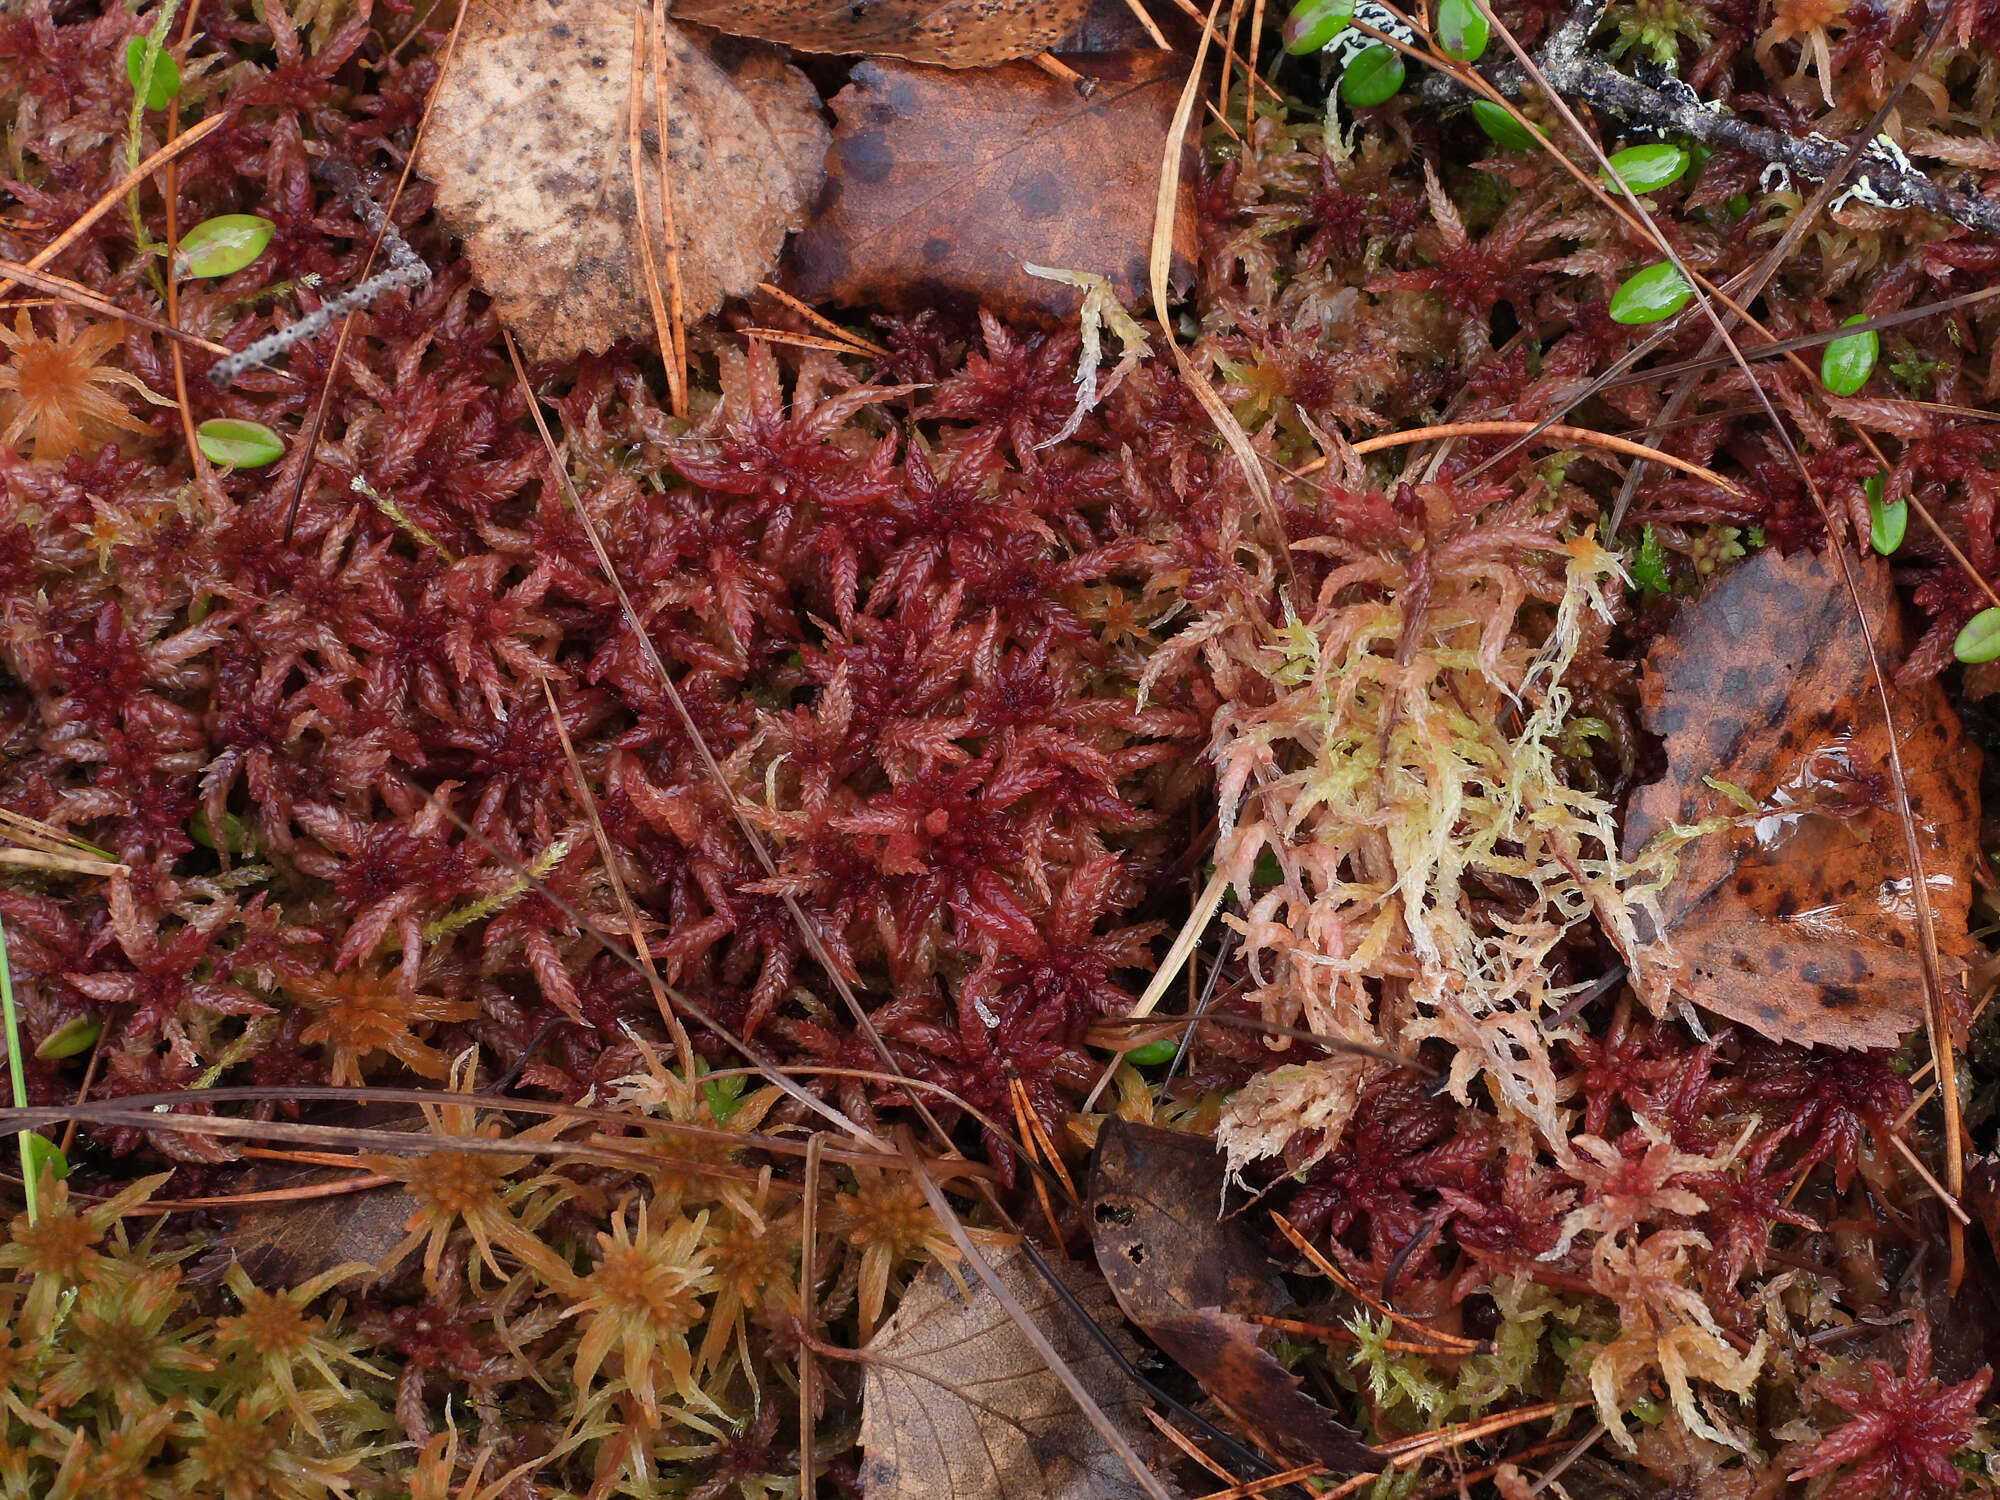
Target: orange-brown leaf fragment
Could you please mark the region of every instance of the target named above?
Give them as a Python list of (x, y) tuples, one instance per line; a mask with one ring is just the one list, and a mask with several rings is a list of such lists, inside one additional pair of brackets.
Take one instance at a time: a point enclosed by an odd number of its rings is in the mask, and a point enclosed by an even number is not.
[(873, 0), (861, 5), (849, 0), (679, 0), (673, 11), (680, 18), (732, 34), (753, 37), (808, 52), (883, 55), (957, 68), (983, 67), (1044, 52), (1065, 36), (1087, 10), (1089, 0)]
[[(439, 212), (463, 240), (475, 273), (504, 320), (535, 359), (565, 359), (622, 338), (654, 336), (637, 228), (642, 218), (663, 263), (656, 114), (650, 85), (641, 106), (643, 195), (635, 197), (627, 143), (633, 48), (633, 9), (609, 0), (493, 0), (470, 13), (456, 62), (441, 85), (419, 157), (418, 169), (437, 184)], [(667, 157), (687, 318), (698, 319), (751, 289), (773, 269), (786, 233), (802, 226), (822, 180), (827, 137), (817, 95), (803, 75), (765, 49), (730, 43), (714, 47), (669, 22), (658, 86), (664, 89), (671, 133)]]
[[(1025, 63), (962, 75), (897, 63), (862, 63), (833, 102), (838, 121), (828, 162), (829, 186), (818, 217), (793, 247), (798, 292), (808, 300), (880, 305), (911, 312), (945, 301), (971, 302), (1007, 318), (1058, 321), (1075, 316), (1080, 296), (1075, 288), (1030, 277), (1021, 264), (1104, 275), (1128, 304), (1144, 296), (1160, 164), (1188, 63), (1167, 52), (1099, 53), (1073, 60), (1098, 82), (1091, 97)], [(1176, 258), (1191, 264), (1194, 173), (1184, 171), (1176, 232)]]
[(1279, 1312), (1291, 1301), (1282, 1276), (1257, 1248), (1241, 1220), (1220, 1218), (1225, 1179), (1222, 1159), (1210, 1139), (1111, 1119), (1101, 1130), (1090, 1176), (1091, 1236), (1100, 1268), (1125, 1314), (1239, 1420), (1295, 1458), (1314, 1460), (1337, 1472), (1377, 1472), (1385, 1461), (1319, 1402), (1260, 1344), (1261, 1330), (1242, 1314)]
[[(1690, 1000), (1770, 1036), (1809, 1045), (1889, 1048), (1923, 1024), (1925, 1003), (1915, 903), (1887, 762), (1888, 736), (1868, 665), (1866, 641), (1834, 559), (1804, 552), (1786, 559), (1760, 548), (1685, 607), (1647, 660), (1643, 701), (1646, 724), (1665, 741), (1668, 771), (1631, 799), (1624, 837), (1628, 857), (1666, 827), (1740, 812), (1713, 780), (1746, 793), (1757, 809), (1687, 847), (1660, 904)], [(1895, 721), (1947, 983), (1957, 986), (1970, 945), (1967, 924), (1977, 847), (1979, 758), (1935, 682), (1892, 691)], [(1908, 643), (1885, 563), (1871, 558), (1855, 563), (1874, 648), (1892, 672)]]
[[(866, 1500), (1009, 1500), (1030, 1496), (1062, 1500), (1127, 1500), (1145, 1493), (982, 1281), (967, 1277), (970, 1294), (962, 1293), (942, 1266), (932, 1264), (912, 1283), (893, 1317), (864, 1351), (861, 1491)], [(991, 1267), (1119, 1430), (1142, 1451), (1153, 1444), (1141, 1393), (1020, 1252), (1012, 1250), (987, 1254)], [(1068, 1272), (1058, 1263), (1057, 1272), (1096, 1321), (1109, 1324), (1128, 1359), (1137, 1351), (1118, 1323), (1102, 1284)]]

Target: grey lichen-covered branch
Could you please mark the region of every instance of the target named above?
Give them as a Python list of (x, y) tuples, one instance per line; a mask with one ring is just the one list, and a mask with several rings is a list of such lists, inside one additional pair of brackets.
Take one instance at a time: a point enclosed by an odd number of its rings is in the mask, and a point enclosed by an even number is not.
[(266, 363), (324, 330), (349, 312), (360, 309), (391, 290), (422, 286), (431, 277), (429, 267), (410, 247), (352, 170), (337, 163), (316, 163), (313, 173), (333, 183), (355, 208), (368, 232), (378, 235), (389, 266), (321, 304), (318, 308), (216, 363), (209, 372), (210, 381), (219, 388), (227, 386), (246, 371)]
[[(1818, 184), (1841, 172), (1852, 151), (1852, 145), (1815, 131), (1802, 137), (1748, 121), (1717, 103), (1702, 101), (1686, 83), (1662, 69), (1640, 78), (1624, 73), (1585, 45), (1604, 9), (1603, 0), (1584, 0), (1536, 57), (1537, 65), (1555, 91), (1616, 114), (1635, 128), (1679, 135), (1715, 148), (1733, 149)], [(1911, 165), (1895, 144), (1883, 136), (1855, 154), (1843, 197), (1890, 209), (1920, 209), (1984, 233), (2000, 234), (2000, 200), (1948, 190)], [(1486, 75), (1501, 91), (1517, 96), (1530, 89), (1526, 71), (1510, 63)]]

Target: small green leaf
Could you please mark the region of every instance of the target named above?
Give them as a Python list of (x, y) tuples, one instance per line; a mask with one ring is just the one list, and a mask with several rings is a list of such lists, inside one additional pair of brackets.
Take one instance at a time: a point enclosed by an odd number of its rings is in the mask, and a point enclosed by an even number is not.
[(1630, 1404), (1631, 1413), (1647, 1426), (1657, 1425), (1667, 1417), (1667, 1410), (1660, 1402), (1648, 1396), (1641, 1395), (1634, 1398)]
[[(129, 39), (126, 54), (126, 72), (136, 94), (143, 89), (146, 108), (155, 110), (166, 108), (178, 93), (181, 81), (177, 63), (150, 36), (138, 35)], [(149, 82), (147, 75), (147, 63), (150, 56), (153, 63)]]
[(2000, 607), (1989, 607), (1974, 615), (1959, 632), (1954, 641), (1954, 654), (1959, 661), (1967, 663), (1981, 663), (2000, 658)]
[(38, 1133), (29, 1131), (20, 1134), (22, 1163), (27, 1176), (39, 1180), (46, 1165), (55, 1180), (65, 1179), (69, 1173), (69, 1165), (64, 1154), (56, 1144)]
[(1880, 503), (1885, 493), (1886, 474), (1879, 472), (1864, 479), (1862, 485), (1864, 495), (1870, 503)]
[(717, 1124), (725, 1124), (741, 1107), (749, 1079), (742, 1075), (734, 1075), (726, 1078), (701, 1080), (700, 1088), (709, 1106), (711, 1117)]
[[(1841, 396), (1853, 395), (1866, 384), (1878, 360), (1880, 349), (1879, 333), (1872, 330), (1838, 337), (1828, 343), (1823, 352), (1821, 367), (1822, 383), (1829, 392)], [(1842, 327), (1867, 320), (1867, 314), (1857, 314), (1844, 321)]]
[[(224, 811), (224, 833), (230, 853), (239, 854), (246, 853), (251, 845), (247, 827), (237, 815)], [(212, 850), (218, 848), (205, 811), (197, 810), (190, 819), (189, 834), (196, 844)]]
[(1635, 194), (1650, 192), (1669, 186), (1686, 172), (1690, 164), (1689, 154), (1682, 147), (1669, 143), (1652, 143), (1625, 148), (1608, 158), (1609, 173), (1604, 174), (1607, 183), (1621, 182)]
[(1648, 525), (1643, 528), (1641, 543), (1630, 559), (1629, 570), (1634, 581), (1644, 592), (1664, 594), (1669, 592), (1670, 585), (1666, 569), (1667, 563), (1665, 548), (1652, 526)]
[(1746, 194), (1737, 194), (1728, 199), (1725, 206), (1732, 220), (1739, 220), (1749, 212), (1750, 200)]
[(1154, 1041), (1128, 1051), (1124, 1055), (1125, 1060), (1139, 1067), (1155, 1066), (1171, 1061), (1177, 1050), (1177, 1042), (1169, 1038)]
[(1609, 306), (1609, 315), (1613, 321), (1622, 324), (1642, 324), (1663, 320), (1681, 311), (1692, 297), (1692, 289), (1672, 262), (1661, 262), (1645, 268), (1628, 277), (1613, 293)]
[(1282, 30), (1285, 51), (1293, 55), (1303, 55), (1322, 49), (1347, 27), (1353, 12), (1354, 0), (1300, 0), (1287, 17)]
[(1475, 100), (1471, 106), (1472, 117), (1486, 135), (1497, 144), (1507, 149), (1521, 151), (1533, 150), (1539, 133), (1530, 130), (1501, 106), (1490, 100)]
[(1464, 63), (1474, 61), (1486, 50), (1490, 35), (1489, 22), (1474, 0), (1440, 0), (1436, 14), (1434, 35), (1441, 48), (1449, 56)]
[[(1876, 476), (1873, 481), (1873, 492), (1868, 499), (1871, 520), (1870, 539), (1873, 550), (1880, 555), (1891, 555), (1899, 549), (1905, 539), (1908, 516), (1908, 500), (1900, 500), (1888, 505), (1883, 504), (1880, 477)], [(1864, 482), (1864, 493), (1870, 486)]]
[(218, 418), (202, 422), (197, 429), (197, 442), (203, 454), (213, 463), (231, 468), (244, 469), (263, 467), (284, 456), (284, 443), (277, 433), (263, 424), (235, 419)]
[(257, 215), (231, 214), (209, 219), (191, 228), (182, 239), (175, 263), (176, 277), (220, 277), (234, 274), (254, 262), (267, 246), (275, 229), (272, 221)]
[(1405, 66), (1400, 54), (1385, 44), (1376, 43), (1355, 57), (1343, 71), (1338, 90), (1340, 100), (1353, 109), (1371, 108), (1385, 103), (1399, 91), (1405, 79)]
[(45, 1061), (56, 1061), (74, 1056), (93, 1047), (102, 1031), (102, 1022), (97, 1016), (79, 1015), (70, 1019), (47, 1036), (35, 1049), (36, 1057)]

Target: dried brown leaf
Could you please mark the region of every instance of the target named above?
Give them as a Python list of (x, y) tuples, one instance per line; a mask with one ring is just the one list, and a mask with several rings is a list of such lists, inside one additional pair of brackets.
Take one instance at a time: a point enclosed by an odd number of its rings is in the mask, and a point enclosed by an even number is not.
[[(256, 1206), (240, 1211), (220, 1247), (227, 1258), (239, 1261), (257, 1284), (271, 1288), (298, 1285), (335, 1266), (350, 1262), (379, 1264), (403, 1237), (411, 1203), (400, 1187), (391, 1185), (338, 1196)], [(317, 1169), (312, 1176), (299, 1181), (326, 1181), (325, 1169)]]
[(1101, 1130), (1090, 1179), (1092, 1237), (1098, 1264), (1125, 1314), (1202, 1384), (1211, 1396), (1291, 1454), (1342, 1472), (1378, 1472), (1385, 1462), (1327, 1409), (1302, 1392), (1299, 1381), (1260, 1346), (1261, 1330), (1242, 1315), (1280, 1312), (1292, 1301), (1282, 1276), (1259, 1249), (1241, 1220), (1222, 1218), (1225, 1168), (1212, 1140), (1112, 1118)]
[[(893, 1317), (864, 1351), (862, 1491), (867, 1500), (1013, 1500), (1024, 1495), (1069, 1500), (1132, 1500), (1145, 1493), (1075, 1404), (1035, 1349), (983, 1284), (971, 1281), (969, 1297), (942, 1267), (933, 1263), (912, 1283)], [(988, 1263), (1128, 1440), (1144, 1450), (1154, 1443), (1141, 1393), (1017, 1249), (986, 1254)], [(1086, 1311), (1132, 1356), (1136, 1348), (1122, 1330), (1103, 1284), (1055, 1266)]]
[[(962, 76), (894, 62), (860, 64), (833, 103), (838, 120), (828, 164), (830, 186), (819, 215), (793, 248), (799, 292), (804, 298), (915, 311), (945, 300), (969, 301), (1007, 318), (1058, 320), (1074, 317), (1080, 296), (1074, 288), (1028, 276), (1022, 263), (1105, 276), (1127, 304), (1144, 296), (1159, 164), (1188, 63), (1172, 54), (1147, 51), (1099, 54), (1078, 60), (1098, 82), (1089, 99), (1027, 63)], [(1184, 174), (1176, 236), (1177, 257), (1192, 264), (1192, 173)]]
[[(642, 130), (644, 197), (636, 203), (626, 147), (633, 43), (632, 10), (608, 0), (493, 0), (468, 17), (456, 62), (440, 89), (418, 160), (419, 170), (437, 184), (439, 213), (460, 237), (481, 285), (533, 358), (560, 359), (654, 333), (635, 233), (643, 203), (645, 230), (663, 247), (659, 213), (659, 150), (654, 130)], [(667, 153), (687, 317), (699, 319), (752, 288), (772, 270), (787, 232), (802, 226), (822, 180), (828, 136), (815, 92), (802, 74), (765, 49), (727, 42), (712, 45), (669, 23), (659, 81), (675, 131)], [(641, 118), (654, 119), (650, 85)]]
[(884, 55), (957, 68), (982, 67), (1046, 51), (1074, 27), (1088, 6), (1088, 0), (844, 0), (682, 0), (673, 9), (678, 17), (736, 35), (749, 36), (810, 52)]
[[(1856, 564), (1868, 621), (1866, 637), (1830, 558), (1760, 549), (1686, 605), (1646, 662), (1645, 722), (1665, 740), (1668, 772), (1632, 797), (1624, 836), (1629, 856), (1666, 827), (1739, 812), (1718, 782), (1749, 795), (1758, 813), (1693, 842), (1659, 903), (1669, 939), (1688, 970), (1684, 991), (1693, 1001), (1777, 1039), (1844, 1047), (1889, 1047), (1924, 1023), (1924, 989), (1912, 889), (1886, 766), (1888, 739), (1870, 677), (1865, 640), (1892, 666), (1908, 642), (1885, 564), (1872, 558)], [(1967, 923), (1977, 848), (1979, 751), (1967, 742), (1937, 683), (1894, 694), (1897, 727), (1942, 956), (1954, 971), (1970, 951)]]

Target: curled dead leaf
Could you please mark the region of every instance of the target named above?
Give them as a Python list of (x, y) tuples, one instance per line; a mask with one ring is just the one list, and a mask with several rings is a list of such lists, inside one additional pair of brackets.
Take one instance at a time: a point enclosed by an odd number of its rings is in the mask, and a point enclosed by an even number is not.
[[(911, 311), (952, 299), (972, 303), (1005, 318), (1056, 321), (1076, 315), (1078, 291), (1028, 274), (1022, 264), (1102, 275), (1128, 304), (1144, 297), (1159, 167), (1188, 64), (1174, 54), (1151, 51), (1096, 54), (1081, 60), (1098, 83), (1090, 97), (1024, 63), (961, 76), (895, 62), (862, 63), (833, 102), (838, 121), (828, 162), (830, 185), (816, 220), (794, 246), (798, 292), (808, 300), (875, 305)], [(1176, 259), (1192, 264), (1194, 173), (1184, 172), (1176, 222)]]
[(1074, 27), (1087, 8), (1090, 0), (858, 0), (682, 0), (674, 7), (676, 16), (732, 34), (753, 37), (810, 52), (884, 55), (957, 68), (984, 67), (1046, 51)]
[(1099, 1265), (1122, 1311), (1219, 1401), (1265, 1438), (1299, 1458), (1314, 1460), (1337, 1472), (1378, 1472), (1386, 1462), (1326, 1408), (1304, 1393), (1298, 1380), (1260, 1345), (1260, 1329), (1242, 1314), (1279, 1311), (1293, 1300), (1281, 1274), (1261, 1252), (1240, 1220), (1221, 1218), (1225, 1176), (1222, 1159), (1209, 1139), (1112, 1119), (1101, 1130), (1090, 1178), (1092, 1239)]
[[(862, 1492), (866, 1500), (1010, 1500), (1028, 1495), (1060, 1500), (1125, 1500), (1145, 1494), (992, 1294), (976, 1280), (963, 1290), (941, 1266), (932, 1264), (912, 1283), (895, 1313), (864, 1351)], [(1143, 1450), (1153, 1443), (1142, 1394), (1018, 1250), (987, 1253), (987, 1262), (1129, 1441)], [(1129, 1357), (1137, 1348), (1122, 1331), (1102, 1283), (1055, 1268), (1088, 1314), (1108, 1327)]]
[[(462, 239), (480, 285), (533, 358), (562, 359), (654, 332), (637, 235), (639, 223), (663, 246), (659, 201), (660, 155), (651, 85), (641, 108), (644, 194), (635, 195), (627, 148), (634, 29), (632, 9), (606, 0), (493, 0), (468, 16), (456, 63), (440, 87), (417, 166), (437, 186), (439, 214)], [(822, 180), (828, 136), (816, 94), (804, 76), (767, 50), (724, 41), (713, 45), (671, 22), (665, 27), (665, 64), (658, 74), (673, 132), (666, 152), (687, 317), (697, 319), (755, 287), (775, 264), (786, 233), (802, 226)]]
[[(1687, 998), (1769, 1036), (1810, 1045), (1891, 1047), (1924, 1022), (1924, 990), (1912, 889), (1886, 765), (1888, 739), (1866, 658), (1869, 637), (1891, 671), (1908, 642), (1885, 564), (1872, 558), (1856, 562), (1867, 618), (1865, 636), (1833, 559), (1803, 552), (1785, 560), (1766, 547), (1715, 579), (1680, 614), (1647, 659), (1643, 706), (1646, 724), (1665, 741), (1667, 772), (1631, 798), (1624, 835), (1628, 858), (1669, 825), (1737, 814), (1734, 825), (1702, 836), (1684, 851), (1659, 904), (1669, 941), (1687, 968)], [(1941, 956), (1957, 969), (1971, 949), (1967, 925), (1977, 848), (1979, 759), (1936, 683), (1891, 692)], [(1746, 795), (1756, 810), (1746, 814), (1731, 793)]]

